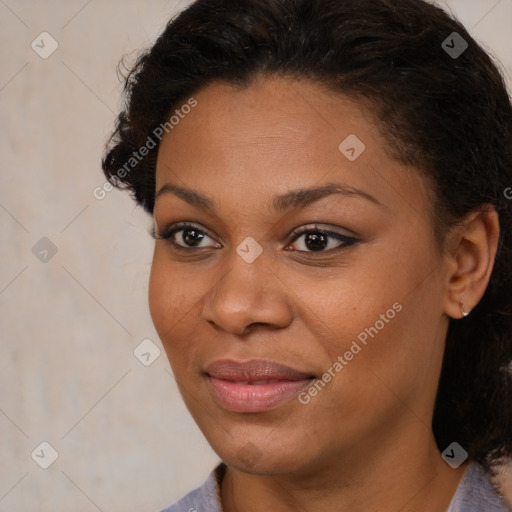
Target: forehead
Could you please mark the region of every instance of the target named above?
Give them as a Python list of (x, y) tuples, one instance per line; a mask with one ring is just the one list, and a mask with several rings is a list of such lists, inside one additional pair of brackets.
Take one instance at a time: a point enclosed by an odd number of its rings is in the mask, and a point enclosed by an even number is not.
[(157, 165), (157, 190), (170, 181), (200, 190), (211, 196), (226, 198), (231, 196), (241, 204), (249, 204), (254, 197), (263, 195), (267, 197), (293, 189), (337, 181), (376, 192), (383, 204), (397, 205), (404, 197), (418, 208), (426, 199), (419, 173), (400, 164), (388, 155), (386, 140), (380, 132), (372, 113), (365, 105), (313, 83), (282, 78), (267, 78), (258, 80), (241, 89), (224, 83), (212, 83), (194, 95), (198, 105), (189, 113), (163, 138), (159, 151)]
[[(375, 128), (375, 122), (370, 112), (361, 104), (309, 81), (299, 81), (281, 77), (260, 78), (241, 88), (220, 82), (211, 83), (194, 96), (198, 104), (172, 131), (173, 135), (189, 135), (192, 129), (202, 143), (211, 142), (210, 146), (260, 143), (285, 149), (294, 143), (301, 146), (305, 143), (312, 146), (324, 139), (326, 143), (342, 135), (344, 131), (351, 130), (357, 132), (361, 138), (381, 137)], [(191, 120), (195, 121), (194, 126), (190, 128)], [(338, 150), (335, 144), (333, 151)], [(173, 138), (169, 136), (165, 140)]]

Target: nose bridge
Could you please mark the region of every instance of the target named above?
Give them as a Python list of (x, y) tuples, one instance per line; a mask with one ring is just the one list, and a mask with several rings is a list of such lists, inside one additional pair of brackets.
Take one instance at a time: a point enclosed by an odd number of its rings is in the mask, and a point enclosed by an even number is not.
[(247, 237), (234, 249), (228, 264), (229, 270), (217, 283), (212, 289), (205, 304), (203, 316), (225, 330), (240, 333), (244, 332), (245, 328), (254, 323), (284, 327), (291, 321), (291, 312), (286, 294), (268, 265), (268, 255), (260, 244), (251, 237)]

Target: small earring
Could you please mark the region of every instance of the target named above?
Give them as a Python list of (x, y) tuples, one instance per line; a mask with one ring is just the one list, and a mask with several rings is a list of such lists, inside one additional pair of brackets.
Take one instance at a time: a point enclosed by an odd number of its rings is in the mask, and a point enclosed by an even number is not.
[(466, 312), (464, 309), (464, 304), (462, 299), (460, 299), (460, 310), (463, 317), (467, 317), (469, 314), (469, 312)]

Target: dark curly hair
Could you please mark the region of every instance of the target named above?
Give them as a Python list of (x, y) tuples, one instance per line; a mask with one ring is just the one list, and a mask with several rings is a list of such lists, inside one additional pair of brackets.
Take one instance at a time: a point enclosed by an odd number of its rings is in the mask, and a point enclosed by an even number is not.
[[(440, 452), (455, 440), (492, 474), (496, 465), (512, 456), (512, 203), (506, 196), (512, 185), (512, 107), (504, 80), (496, 65), (459, 22), (438, 7), (421, 0), (197, 0), (170, 21), (153, 46), (140, 56), (125, 80), (125, 110), (120, 113), (101, 165), (111, 184), (130, 190), (137, 203), (152, 214), (155, 196), (155, 170), (159, 139), (154, 141), (159, 126), (170, 128), (169, 115), (212, 81), (221, 81), (243, 88), (257, 77), (274, 75), (308, 80), (370, 105), (393, 158), (416, 168), (429, 179), (435, 196), (435, 226), (442, 248), (443, 234), (468, 213), (492, 204), (499, 214), (501, 233), (494, 268), (484, 296), (468, 318), (450, 321), (432, 426)], [(469, 45), (461, 55), (449, 53), (459, 35)], [(154, 147), (142, 158), (131, 160), (151, 139)]]

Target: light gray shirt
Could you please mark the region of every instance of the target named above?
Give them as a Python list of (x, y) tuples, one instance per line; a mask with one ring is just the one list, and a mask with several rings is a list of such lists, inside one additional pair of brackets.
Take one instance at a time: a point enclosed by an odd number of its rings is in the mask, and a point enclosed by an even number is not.
[[(492, 485), (487, 474), (479, 464), (473, 462), (468, 467), (446, 512), (510, 512), (512, 508), (508, 508)], [(220, 485), (226, 469), (224, 464), (220, 463), (210, 474), (203, 485), (189, 493), (175, 504), (160, 511), (161, 512), (222, 512), (220, 497)]]

